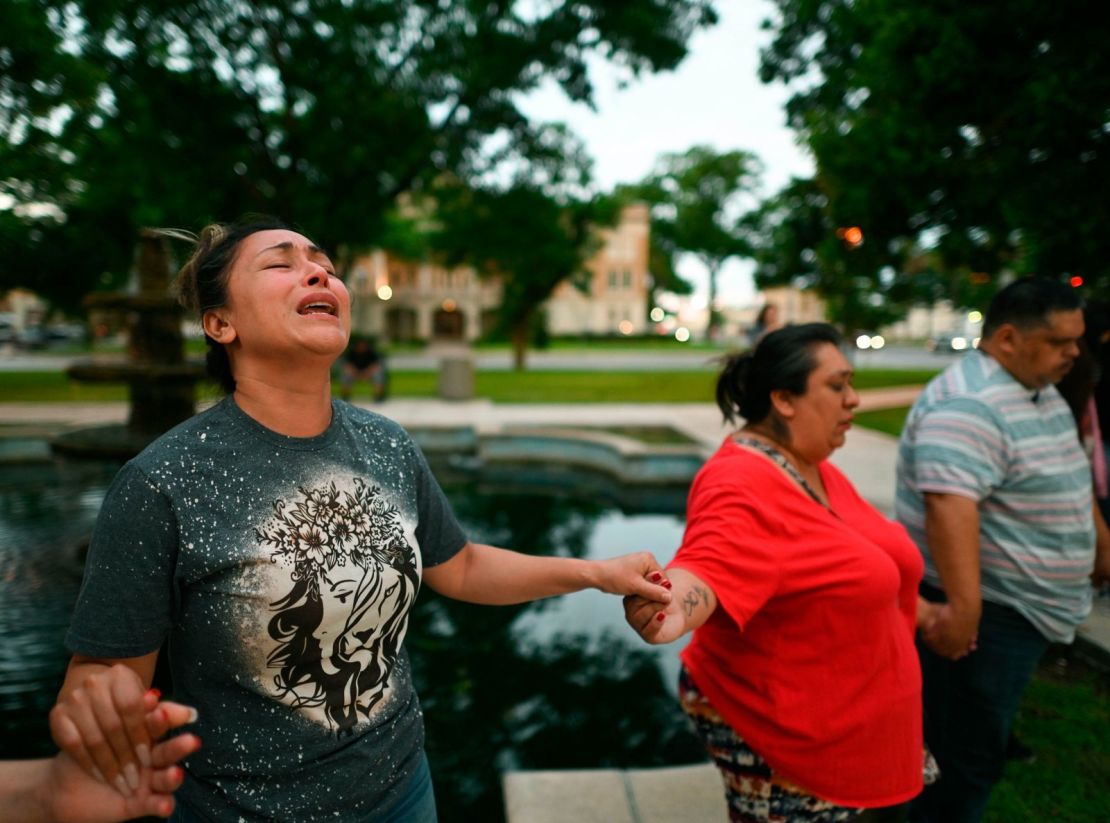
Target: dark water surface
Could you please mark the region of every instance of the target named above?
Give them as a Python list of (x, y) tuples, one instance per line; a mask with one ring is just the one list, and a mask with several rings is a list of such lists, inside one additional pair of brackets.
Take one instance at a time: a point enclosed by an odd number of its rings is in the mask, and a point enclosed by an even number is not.
[[(507, 769), (621, 767), (662, 765), (703, 760), (703, 752), (689, 730), (673, 696), (678, 650), (648, 648), (624, 624), (619, 599), (591, 591), (524, 606), (492, 608), (455, 603), (423, 590), (413, 612), (406, 641), (424, 711), (440, 816), (442, 821), (502, 820), (499, 774)], [(0, 467), (0, 757), (19, 757), (52, 752), (45, 720), (61, 682), (68, 656), (61, 644), (80, 583), (83, 548), (116, 465), (59, 463)], [(682, 488), (635, 494), (619, 490), (600, 477), (554, 471), (508, 470), (477, 476), (434, 465), (470, 539), (542, 554), (602, 559), (633, 550), (651, 550), (662, 563), (671, 557), (681, 537)]]

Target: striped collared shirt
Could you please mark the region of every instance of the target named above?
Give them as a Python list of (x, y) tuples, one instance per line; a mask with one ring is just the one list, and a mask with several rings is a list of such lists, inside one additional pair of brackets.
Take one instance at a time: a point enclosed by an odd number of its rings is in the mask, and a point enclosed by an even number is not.
[(989, 355), (974, 350), (933, 379), (912, 407), (901, 436), (897, 472), (896, 515), (924, 555), (927, 581), (941, 585), (925, 539), (924, 493), (958, 494), (978, 502), (980, 517), (980, 558), (983, 599), (1016, 608), (1049, 640), (1069, 643), (1091, 608), (1091, 587), (1088, 577), (1093, 566), (1095, 540), (1090, 464), (1080, 445), (1071, 411), (1054, 386), (1035, 392), (1022, 385)]

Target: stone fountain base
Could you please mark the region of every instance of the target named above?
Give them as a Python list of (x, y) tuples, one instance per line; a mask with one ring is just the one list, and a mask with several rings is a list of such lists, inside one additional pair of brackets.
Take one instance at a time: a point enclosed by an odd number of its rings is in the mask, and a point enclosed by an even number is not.
[(161, 433), (159, 432), (144, 433), (132, 430), (123, 424), (117, 424), (72, 430), (50, 437), (50, 448), (55, 454), (89, 460), (126, 461), (139, 453)]
[(184, 363), (169, 365), (150, 365), (100, 360), (77, 363), (68, 370), (69, 377), (86, 382), (124, 382), (129, 385), (130, 407), (128, 424), (102, 426), (70, 431), (52, 437), (50, 442), (53, 452), (67, 456), (92, 459), (126, 460), (136, 455), (158, 436), (195, 414), (195, 385), (204, 375), (204, 366), (196, 363)]

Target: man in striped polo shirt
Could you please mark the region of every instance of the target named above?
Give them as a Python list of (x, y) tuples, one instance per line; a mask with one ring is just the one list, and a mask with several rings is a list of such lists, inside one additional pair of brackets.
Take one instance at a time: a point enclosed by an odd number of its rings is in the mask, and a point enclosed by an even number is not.
[(1011, 723), (1035, 667), (1050, 642), (1070, 642), (1091, 608), (1091, 574), (1096, 561), (1096, 523), (1100, 575), (1110, 566), (1110, 536), (1094, 505), (1089, 462), (1081, 447), (1071, 412), (1053, 385), (1072, 367), (1084, 327), (1081, 302), (1073, 289), (1044, 278), (1024, 278), (999, 291), (987, 311), (981, 345), (933, 379), (911, 409), (900, 440), (895, 513), (921, 550), (927, 566), (922, 596), (941, 605), (918, 643), (924, 676), (925, 739), (940, 765), (941, 777), (914, 802), (910, 818), (917, 823), (972, 823), (981, 819), (994, 785), (1002, 776)]

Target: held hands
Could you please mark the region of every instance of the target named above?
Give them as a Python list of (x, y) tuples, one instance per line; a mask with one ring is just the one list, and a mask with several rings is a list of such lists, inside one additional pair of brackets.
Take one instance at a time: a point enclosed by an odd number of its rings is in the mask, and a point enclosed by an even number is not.
[[(149, 752), (149, 765), (137, 769), (138, 787), (129, 789), (127, 796), (106, 783), (89, 775), (69, 753), (62, 752), (51, 761), (49, 773), (43, 789), (44, 808), (49, 808), (48, 819), (68, 823), (105, 823), (148, 815), (168, 817), (174, 809), (173, 793), (182, 783), (185, 773), (176, 763), (200, 748), (200, 739), (191, 734), (183, 734), (152, 746)], [(167, 701), (150, 707), (151, 698), (143, 700), (145, 715), (143, 723), (150, 738), (156, 740), (172, 729), (194, 721), (197, 713), (192, 708)]]
[(656, 559), (649, 552), (639, 552), (601, 561), (596, 561), (596, 574), (595, 587), (606, 593), (622, 595), (634, 595), (657, 604), (667, 604), (671, 602), (670, 581), (666, 580)]
[(682, 636), (686, 630), (686, 616), (680, 602), (675, 600), (661, 608), (659, 603), (634, 595), (630, 595), (623, 598), (626, 622), (640, 635), (645, 642), (652, 644), (663, 644), (671, 642)]
[(647, 642), (653, 644), (669, 643), (704, 624), (716, 610), (718, 602), (713, 588), (688, 570), (679, 567), (669, 569), (663, 585), (673, 584), (673, 596), (670, 602), (661, 604), (635, 594), (624, 598), (625, 620)]
[(918, 595), (917, 603), (916, 627), (923, 635), (932, 631), (938, 619), (940, 610), (943, 604), (930, 601)]
[(951, 660), (958, 660), (976, 650), (979, 615), (972, 612), (961, 611), (954, 608), (951, 603), (934, 603), (926, 610), (924, 621), (922, 607), (919, 601), (918, 614), (918, 623), (924, 642), (937, 654)]
[(168, 729), (167, 720), (159, 716), (158, 693), (154, 690), (146, 690), (137, 673), (126, 665), (116, 664), (102, 671), (91, 674), (50, 712), (50, 727), (55, 743), (85, 772), (105, 785), (114, 787), (123, 797), (129, 798), (142, 788), (142, 773), (151, 769), (154, 763), (152, 752), (153, 741)]

